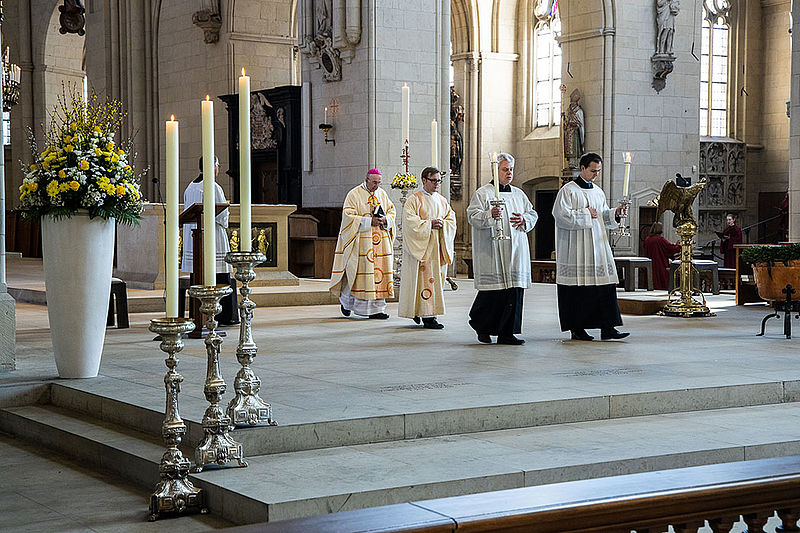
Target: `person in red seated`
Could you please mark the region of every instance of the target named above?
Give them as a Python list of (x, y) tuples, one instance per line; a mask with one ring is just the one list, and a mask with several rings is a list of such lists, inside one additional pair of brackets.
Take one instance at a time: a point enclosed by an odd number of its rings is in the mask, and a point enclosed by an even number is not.
[(726, 218), (727, 226), (721, 234), (717, 233), (721, 237), (720, 250), (724, 257), (724, 268), (736, 268), (736, 261), (734, 245), (742, 243), (742, 230), (736, 223), (736, 214), (729, 213)]
[(653, 284), (654, 289), (659, 290), (667, 290), (669, 285), (669, 268), (670, 260), (681, 251), (679, 244), (672, 244), (662, 236), (663, 230), (663, 225), (659, 222), (655, 222), (651, 228), (650, 234), (644, 241), (644, 255), (652, 260)]

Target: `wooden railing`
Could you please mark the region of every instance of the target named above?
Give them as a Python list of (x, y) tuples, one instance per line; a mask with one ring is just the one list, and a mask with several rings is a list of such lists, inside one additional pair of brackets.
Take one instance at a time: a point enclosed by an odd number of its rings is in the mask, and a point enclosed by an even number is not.
[(249, 525), (228, 529), (232, 533), (300, 533), (410, 532), (429, 533), (461, 532), (546, 533), (564, 532), (585, 533), (663, 533), (672, 525), (676, 533), (695, 532), (707, 522), (714, 533), (729, 532), (735, 522), (744, 519), (749, 533), (761, 533), (765, 524), (776, 512), (781, 524), (777, 531), (800, 531), (797, 524), (800, 507), (800, 456), (695, 467), (555, 484), (408, 503), (279, 522)]

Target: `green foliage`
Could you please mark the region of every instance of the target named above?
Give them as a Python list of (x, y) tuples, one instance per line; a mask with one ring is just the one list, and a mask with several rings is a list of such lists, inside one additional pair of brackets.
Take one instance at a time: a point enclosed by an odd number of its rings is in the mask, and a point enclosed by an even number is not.
[(742, 251), (742, 258), (744, 262), (753, 264), (758, 263), (767, 263), (771, 265), (778, 263), (786, 263), (791, 260), (800, 259), (800, 243), (796, 243), (789, 245), (765, 245), (748, 247)]

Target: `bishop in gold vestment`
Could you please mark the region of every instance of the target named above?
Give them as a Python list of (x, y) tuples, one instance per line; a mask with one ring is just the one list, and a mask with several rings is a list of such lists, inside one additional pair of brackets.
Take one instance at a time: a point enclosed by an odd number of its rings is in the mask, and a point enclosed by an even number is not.
[(445, 327), (435, 318), (445, 313), (443, 288), (448, 266), (453, 263), (456, 226), (455, 214), (448, 202), (438, 191), (441, 186), (441, 176), (437, 168), (427, 167), (421, 173), (423, 189), (410, 196), (405, 204), (403, 223), (403, 257), (401, 282), (399, 301), (399, 316), (411, 318), (418, 323), (422, 319), (423, 327), (430, 329), (440, 329)]
[(386, 319), (386, 299), (394, 296), (393, 273), (393, 247), (395, 220), (395, 208), (388, 195), (380, 186), (382, 176), (377, 169), (370, 169), (363, 184), (352, 189), (345, 197), (341, 226), (334, 256), (330, 291), (339, 296), (342, 314), (349, 317), (351, 312), (374, 319)]

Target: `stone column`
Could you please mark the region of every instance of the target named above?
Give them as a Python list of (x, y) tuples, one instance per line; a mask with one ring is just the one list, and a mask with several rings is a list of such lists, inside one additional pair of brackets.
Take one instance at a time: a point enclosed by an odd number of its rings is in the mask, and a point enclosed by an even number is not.
[[(4, 137), (2, 128), (0, 128), (0, 372), (15, 370), (15, 301), (8, 293), (7, 289), (6, 266), (5, 214), (6, 210), (5, 193)], [(2, 5), (0, 3), (0, 27), (2, 27), (3, 18)], [(0, 110), (3, 106), (2, 88), (0, 88)], [(2, 35), (0, 35), (0, 50), (2, 50)]]
[(789, 217), (789, 241), (794, 242), (800, 241), (800, 2), (794, 2), (792, 6), (792, 18), (793, 22), (792, 33), (791, 62), (791, 84), (789, 148), (790, 152), (789, 181), (789, 194), (790, 198)]

